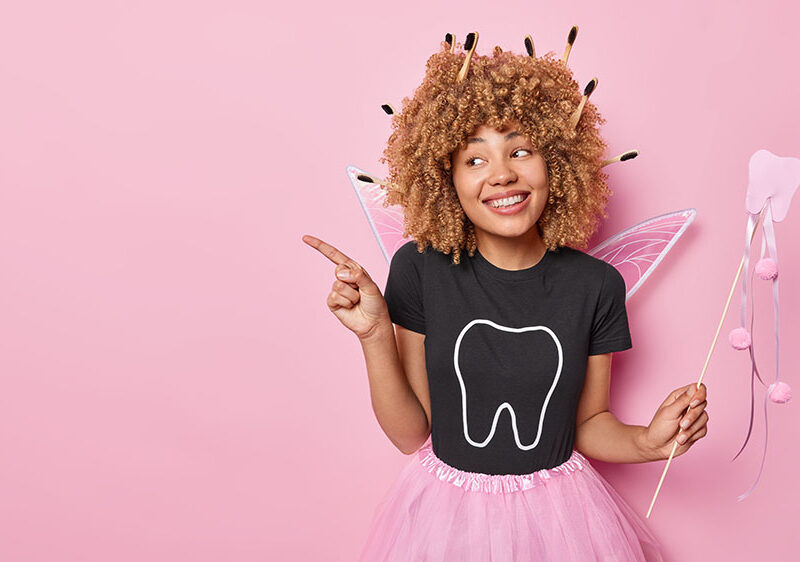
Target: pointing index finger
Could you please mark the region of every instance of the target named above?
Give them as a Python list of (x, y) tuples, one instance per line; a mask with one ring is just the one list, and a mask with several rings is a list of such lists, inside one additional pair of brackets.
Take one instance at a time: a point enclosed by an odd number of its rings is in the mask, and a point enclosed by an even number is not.
[(345, 263), (347, 261), (352, 261), (350, 258), (333, 246), (311, 235), (304, 235), (302, 238), (305, 243), (316, 249), (334, 263), (338, 265)]

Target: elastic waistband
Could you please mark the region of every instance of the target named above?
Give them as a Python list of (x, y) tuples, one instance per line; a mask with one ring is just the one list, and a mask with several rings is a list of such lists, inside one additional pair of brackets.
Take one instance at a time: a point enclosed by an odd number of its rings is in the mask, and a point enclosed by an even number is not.
[(572, 473), (578, 470), (582, 470), (589, 464), (584, 456), (574, 449), (569, 459), (556, 467), (541, 470), (528, 474), (519, 475), (515, 474), (507, 474), (497, 475), (464, 471), (449, 465), (435, 455), (432, 448), (432, 444), (430, 440), (417, 451), (417, 458), (424, 468), (441, 480), (470, 491), (498, 494), (520, 491), (532, 488), (551, 478)]

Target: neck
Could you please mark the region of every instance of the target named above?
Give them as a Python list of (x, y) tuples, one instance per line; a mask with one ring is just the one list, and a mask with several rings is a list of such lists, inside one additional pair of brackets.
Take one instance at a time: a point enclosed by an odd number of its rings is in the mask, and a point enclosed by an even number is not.
[(547, 249), (538, 232), (538, 228), (534, 227), (532, 231), (518, 237), (506, 237), (494, 235), (484, 232), (476, 232), (477, 243), (481, 254), (491, 263), (500, 268), (510, 270), (520, 270), (534, 266), (543, 258)]

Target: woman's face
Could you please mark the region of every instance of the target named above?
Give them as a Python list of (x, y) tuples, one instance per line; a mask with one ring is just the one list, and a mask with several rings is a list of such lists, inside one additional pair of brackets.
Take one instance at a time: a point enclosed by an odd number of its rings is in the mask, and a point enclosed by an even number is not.
[(535, 238), (540, 238), (536, 225), (548, 200), (549, 190), (546, 161), (534, 148), (530, 140), (521, 133), (516, 123), (502, 131), (483, 125), (478, 128), (468, 137), (466, 149), (458, 149), (451, 155), (453, 180), (462, 208), (474, 225), (479, 244), (482, 238), (493, 237), (512, 238), (530, 236), (531, 229)]

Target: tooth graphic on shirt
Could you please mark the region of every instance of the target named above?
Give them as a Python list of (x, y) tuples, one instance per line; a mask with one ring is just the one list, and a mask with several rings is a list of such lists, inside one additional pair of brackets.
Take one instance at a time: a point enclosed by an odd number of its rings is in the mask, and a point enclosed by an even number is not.
[[(485, 447), (494, 437), (498, 424), (499, 417), (504, 409), (508, 410), (511, 417), (512, 430), (517, 447), (522, 450), (529, 450), (535, 448), (539, 443), (542, 433), (542, 429), (548, 404), (559, 380), (563, 364), (563, 351), (559, 340), (550, 328), (543, 326), (532, 326), (520, 328), (510, 328), (485, 319), (475, 319), (468, 323), (462, 330), (457, 338), (454, 350), (454, 367), (461, 389), (463, 424), (464, 435), (468, 443), (476, 447)], [(467, 391), (459, 360), (459, 350), (464, 337), (470, 329), (479, 324), (484, 324), (501, 331), (515, 333), (542, 331), (551, 337), (558, 355), (557, 368), (553, 374), (552, 383), (542, 404), (538, 423), (538, 427), (535, 439), (530, 444), (523, 444), (520, 439), (519, 430), (517, 422), (517, 413), (508, 401), (504, 401), (496, 408), (489, 433), (482, 442), (474, 439), (470, 432), (468, 421), (467, 397)], [(533, 396), (516, 397), (515, 403), (519, 404), (521, 400), (530, 400)], [(511, 344), (508, 349), (513, 349)]]

